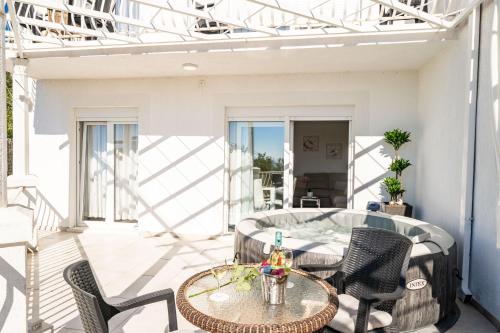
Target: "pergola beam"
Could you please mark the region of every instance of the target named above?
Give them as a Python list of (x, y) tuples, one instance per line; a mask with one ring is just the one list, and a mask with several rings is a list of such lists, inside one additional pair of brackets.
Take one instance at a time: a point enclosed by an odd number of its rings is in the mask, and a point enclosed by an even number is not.
[(187, 30), (183, 30), (171, 28), (159, 25), (154, 25), (150, 22), (146, 22), (128, 17), (107, 13), (67, 4), (57, 3), (53, 1), (35, 0), (20, 0), (20, 2), (46, 8), (79, 15), (86, 17), (124, 24), (136, 27), (164, 32), (179, 36), (182, 38), (185, 37), (189, 38), (202, 39), (199, 35), (191, 33)]
[(23, 24), (35, 26), (51, 30), (66, 31), (72, 34), (88, 36), (88, 37), (105, 38), (111, 39), (127, 43), (141, 43), (141, 41), (136, 38), (121, 35), (114, 33), (108, 33), (104, 31), (100, 30), (95, 30), (86, 28), (82, 28), (64, 24), (62, 23), (50, 22), (37, 19), (33, 19), (24, 17), (19, 17), (19, 22)]
[(276, 29), (264, 27), (260, 27), (252, 26), (242, 21), (228, 17), (224, 17), (210, 12), (207, 12), (183, 6), (175, 5), (168, 1), (166, 3), (162, 1), (154, 0), (131, 0), (135, 2), (167, 11), (192, 17), (199, 18), (211, 21), (215, 21), (221, 23), (236, 27), (250, 30), (263, 33), (267, 35), (271, 35), (275, 36), (279, 35)]
[(421, 20), (435, 25), (442, 28), (448, 28), (446, 29), (452, 28), (452, 23), (449, 21), (423, 11), (416, 8), (400, 2), (397, 0), (371, 0), (382, 5), (393, 9)]
[[(212, 42), (221, 50), (225, 42), (229, 50), (232, 46), (231, 42), (253, 44), (259, 44), (262, 40), (267, 39), (276, 45), (286, 45), (289, 38), (306, 43), (313, 43), (313, 39), (318, 37), (333, 38), (346, 35), (357, 38), (370, 35), (384, 39), (385, 32), (392, 32), (406, 37), (415, 32), (436, 31), (450, 31), (466, 19), (472, 10), (481, 4), (484, 0), (472, 0), (453, 13), (425, 12), (419, 7), (413, 7), (400, 0), (370, 0), (365, 7), (356, 9), (357, 13), (339, 13), (333, 6), (328, 12), (320, 10), (327, 0), (323, 1), (319, 4), (309, 0), (243, 0), (235, 1), (235, 5), (241, 3), (243, 10), (238, 12), (216, 1), (215, 7), (202, 10), (181, 1), (167, 0), (130, 0), (142, 10), (140, 17), (130, 14), (115, 15), (115, 11), (102, 11), (68, 4), (55, 0), (5, 0), (9, 6), (11, 31), (5, 32), (9, 37), (6, 41), (7, 45), (20, 56), (31, 56), (41, 50), (48, 51), (52, 48), (56, 53), (67, 51), (76, 55), (79, 49), (105, 47), (120, 48), (130, 46), (135, 49), (155, 49), (156, 45), (162, 45), (160, 49), (174, 49), (198, 50), (193, 46), (198, 44), (201, 50)], [(200, 32), (206, 27), (197, 27), (198, 20), (218, 23), (211, 28), (216, 32), (211, 34)], [(394, 9), (395, 13), (392, 17), (380, 17), (380, 9), (385, 7)], [(383, 24), (387, 21), (406, 20), (414, 18), (424, 23), (408, 21), (403, 24)], [(14, 5), (18, 3), (29, 6), (28, 10), (16, 11)], [(76, 16), (82, 19), (78, 24), (69, 18)], [(255, 18), (256, 14), (264, 11), (262, 18)], [(290, 29), (278, 29), (283, 26)], [(116, 13), (121, 12), (118, 7)], [(49, 10), (47, 16), (45, 9)]]
[(26, 56), (30, 58), (41, 58), (70, 56), (74, 55), (79, 56), (131, 54), (182, 52), (187, 53), (191, 51), (208, 52), (215, 50), (241, 50), (246, 48), (275, 49), (282, 47), (298, 47), (312, 45), (322, 45), (326, 48), (341, 45), (349, 46), (377, 44), (381, 43), (388, 44), (409, 43), (425, 41), (439, 41), (456, 39), (456, 35), (451, 31), (443, 29), (431, 29), (424, 31), (413, 31), (403, 35), (396, 31), (391, 31), (380, 33), (364, 33), (354, 34), (350, 33), (303, 36), (294, 36), (282, 37), (278, 40), (271, 37), (263, 38), (241, 39), (218, 40), (164, 43), (107, 45), (96, 45), (94, 41), (87, 41), (95, 45), (84, 45), (72, 47), (45, 49), (30, 49), (25, 51)]
[[(23, 45), (20, 32), (19, 23), (17, 19), (16, 11), (13, 0), (7, 0), (7, 3), (9, 11), (10, 20), (11, 24), (10, 25), (14, 34), (14, 39), (16, 43), (17, 47), (18, 56), (21, 58), (23, 57)], [(4, 25), (0, 27), (2, 29), (4, 29)]]
[[(22, 34), (23, 40), (32, 40), (37, 42), (30, 45), (30, 49), (25, 49), (25, 57), (41, 57), (43, 53), (48, 57), (66, 53), (75, 55), (81, 51), (82, 55), (101, 54), (127, 53), (132, 49), (132, 53), (159, 52), (205, 51), (222, 49), (239, 48), (266, 47), (275, 48), (280, 46), (299, 47), (307, 45), (312, 42), (316, 44), (334, 44), (355, 45), (359, 43), (373, 43), (377, 42), (390, 43), (411, 42), (415, 40), (435, 40), (434, 36), (438, 36), (442, 39), (453, 39), (451, 32), (444, 29), (436, 29), (429, 26), (425, 29), (420, 28), (406, 31), (403, 35), (394, 25), (382, 26), (379, 32), (357, 34), (342, 32), (337, 28), (323, 29), (317, 33), (299, 33), (299, 31), (286, 31), (277, 39), (270, 37), (257, 37), (250, 33), (250, 37), (244, 34), (240, 34), (230, 39), (225, 38), (185, 41), (167, 41), (161, 34), (155, 33), (148, 34), (148, 38), (142, 38), (141, 43), (137, 40), (133, 40), (133, 45), (129, 45), (121, 39), (101, 39), (102, 35), (96, 34), (95, 30), (78, 32), (83, 36), (89, 35), (87, 33), (94, 32), (91, 36), (100, 38), (91, 40), (77, 39), (70, 34), (53, 37), (34, 35), (28, 32)], [(40, 21), (44, 28), (51, 30), (59, 30), (63, 27), (54, 22), (49, 26)], [(22, 21), (34, 25), (39, 23), (32, 21)], [(69, 26), (68, 30), (75, 33), (73, 29)], [(93, 48), (103, 48), (102, 51)], [(59, 47), (53, 46), (57, 43)]]
[(481, 5), (484, 1), (485, 0), (474, 0), (454, 18), (451, 24), (451, 28), (455, 28), (456, 27), (470, 15), (475, 8)]
[(41, 36), (30, 34), (23, 33), (22, 35), (21, 35), (23, 39), (28, 40), (35, 41), (39, 43), (45, 43), (54, 45), (58, 45), (62, 47), (66, 45), (64, 43), (61, 39), (45, 36)]
[(286, 4), (279, 0), (247, 0), (249, 1), (270, 8), (284, 12), (320, 22), (325, 24), (334, 26), (348, 30), (354, 32), (362, 32), (371, 31), (372, 29), (363, 28), (359, 25), (349, 23), (339, 19), (316, 14), (311, 11), (305, 11), (292, 5)]

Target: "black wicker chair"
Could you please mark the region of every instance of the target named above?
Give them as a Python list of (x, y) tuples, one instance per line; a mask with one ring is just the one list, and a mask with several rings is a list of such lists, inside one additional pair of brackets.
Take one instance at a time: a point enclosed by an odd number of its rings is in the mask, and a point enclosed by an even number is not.
[(64, 278), (71, 287), (73, 292), (83, 325), (86, 333), (109, 333), (108, 321), (117, 314), (124, 311), (160, 301), (167, 301), (168, 314), (169, 318), (169, 332), (177, 330), (177, 324), (174, 291), (167, 289), (140, 296), (117, 304), (109, 304), (105, 302), (100, 292), (88, 261), (82, 260), (68, 266), (63, 272)]
[(392, 310), (397, 299), (404, 297), (406, 278), (412, 244), (411, 240), (395, 232), (383, 229), (360, 227), (362, 228), (353, 228), (349, 248), (344, 259), (336, 264), (332, 265), (304, 265), (299, 268), (312, 272), (337, 271), (334, 275), (327, 280), (335, 286), (339, 295), (339, 311), (329, 327), (325, 327), (324, 332), (346, 332), (365, 333), (370, 328), (372, 332), (397, 332), (396, 328), (392, 326)]

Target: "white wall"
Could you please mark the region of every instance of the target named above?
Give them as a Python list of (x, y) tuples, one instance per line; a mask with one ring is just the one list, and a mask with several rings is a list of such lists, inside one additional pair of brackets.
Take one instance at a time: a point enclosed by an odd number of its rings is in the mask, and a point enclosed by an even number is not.
[[(472, 53), (468, 39), (469, 27), (464, 25), (458, 34), (458, 38), (419, 71), (418, 118), (417, 136), (414, 141), (417, 147), (416, 174), (418, 180), (416, 194), (416, 217), (442, 227), (453, 235), (459, 246), (459, 264), (461, 264), (465, 223), (464, 208), (467, 198), (463, 190), (466, 186), (465, 164), (474, 160), (466, 156), (470, 93), (474, 87), (470, 79), (469, 64)], [(500, 242), (498, 242), (500, 230), (499, 196), (500, 186), (500, 145), (498, 99), (499, 88), (498, 83), (498, 3), (493, 1), (486, 1), (483, 7), (480, 56), (479, 89), (477, 111), (477, 141), (474, 204), (473, 213), (470, 288), (474, 298), (488, 311), (498, 319), (500, 315), (500, 287), (497, 280), (500, 275)]]
[(471, 267), (471, 288), (474, 298), (488, 311), (500, 320), (500, 287), (499, 282), (500, 268), (500, 129), (499, 104), (498, 100), (500, 91), (499, 82), (499, 54), (498, 50), (499, 40), (499, 16), (500, 10), (498, 2), (486, 1), (483, 7), (481, 37), (479, 83), (477, 118), (477, 142), (476, 161), (473, 229)]
[[(40, 197), (44, 198), (43, 215), (47, 217), (47, 224), (66, 226), (74, 224), (76, 215), (75, 199), (76, 172), (74, 107), (107, 107), (120, 106), (135, 107), (139, 110), (140, 196), (140, 223), (145, 228), (191, 234), (218, 234), (223, 228), (223, 204), (225, 111), (227, 107), (306, 106), (353, 105), (353, 135), (380, 135), (388, 129), (397, 127), (416, 132), (417, 72), (376, 72), (353, 73), (219, 77), (147, 79), (111, 80), (38, 80), (36, 88), (35, 110), (32, 116), (33, 126), (30, 141), (30, 172), (39, 176)], [(412, 161), (415, 157), (415, 145), (409, 144), (403, 153)], [(410, 168), (407, 175), (408, 184), (415, 184), (415, 170)], [(409, 202), (414, 202), (414, 188), (410, 186), (406, 197)]]
[(27, 332), (27, 251), (26, 243), (31, 242), (33, 236), (33, 210), (19, 206), (11, 206), (9, 207), (0, 209), (0, 312), (0, 332)]
[[(354, 139), (354, 156), (356, 156), (356, 162), (354, 166), (354, 171), (353, 188), (356, 199), (353, 204), (354, 209), (365, 210), (368, 202), (373, 201), (377, 202), (386, 201), (390, 199), (386, 192), (385, 187), (382, 183), (383, 179), (390, 176), (394, 177), (394, 173), (390, 172), (388, 169), (394, 154), (392, 147), (385, 143), (383, 136), (356, 136)], [(403, 188), (410, 190), (414, 190), (415, 186), (415, 181), (410, 182), (406, 177), (407, 173), (405, 169), (403, 184)], [(404, 194), (404, 202), (415, 203)]]
[(0, 331), (5, 332), (27, 332), (27, 300), (26, 295), (27, 291), (26, 284), (26, 269), (27, 263), (26, 246), (21, 243), (8, 245), (0, 244), (0, 307), (2, 310), (0, 317)]
[(465, 37), (467, 28), (463, 28), (456, 41), (451, 42), (449, 46), (422, 68), (419, 73), (419, 80), (417, 134), (413, 139), (413, 143), (417, 148), (417, 157), (414, 165), (418, 182), (416, 186), (416, 202), (415, 213), (416, 217), (442, 227), (453, 236), (461, 248), (462, 238), (460, 210), (461, 206), (462, 170), (462, 157), (464, 146), (464, 127), (465, 115), (468, 110), (465, 102), (466, 98), (466, 80), (467, 42)]
[[(342, 173), (347, 173), (349, 149), (349, 123), (344, 121), (332, 122), (322, 122), (307, 121), (303, 122), (294, 122), (294, 175), (302, 175), (305, 173), (329, 173), (333, 172)], [(338, 143), (342, 144), (342, 154), (340, 159), (326, 159), (326, 145), (329, 143)], [(319, 136), (319, 151), (304, 151), (302, 145), (304, 136)]]

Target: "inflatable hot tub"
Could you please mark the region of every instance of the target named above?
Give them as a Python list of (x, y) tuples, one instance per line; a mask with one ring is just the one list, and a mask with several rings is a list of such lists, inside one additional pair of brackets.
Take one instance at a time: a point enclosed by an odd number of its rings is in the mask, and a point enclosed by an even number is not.
[[(235, 240), (235, 252), (238, 252), (243, 263), (258, 263), (270, 253), (276, 230), (283, 232), (283, 246), (294, 251), (294, 265), (311, 264), (331, 264), (341, 260), (349, 245), (351, 231), (353, 227), (363, 226), (388, 229), (409, 237), (414, 243), (407, 275), (407, 290), (404, 298), (397, 301), (392, 311), (394, 324), (401, 331), (409, 331), (436, 324), (441, 327), (448, 326), (458, 318), (458, 310), (455, 304), (456, 292), (457, 250), (455, 241), (446, 231), (429, 223), (410, 218), (357, 210), (308, 208), (302, 209), (276, 210), (256, 213), (242, 220), (236, 227)], [(333, 272), (322, 272), (322, 277), (330, 276)]]

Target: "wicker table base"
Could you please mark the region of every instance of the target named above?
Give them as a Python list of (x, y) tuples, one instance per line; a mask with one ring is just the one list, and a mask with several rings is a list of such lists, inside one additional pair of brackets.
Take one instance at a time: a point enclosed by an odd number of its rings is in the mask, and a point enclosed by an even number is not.
[[(183, 283), (177, 293), (177, 307), (182, 315), (195, 326), (212, 333), (312, 333), (320, 330), (333, 319), (337, 311), (338, 305), (338, 299), (334, 288), (327, 283), (315, 276), (299, 270), (293, 270), (288, 279), (295, 282), (295, 290), (289, 289), (284, 305), (265, 305), (262, 299), (260, 285), (260, 281), (254, 281), (252, 289), (248, 294), (237, 295), (236, 293), (246, 293), (233, 290), (234, 285), (230, 285), (222, 289), (232, 295), (228, 304), (218, 303), (210, 301), (207, 294), (189, 298), (192, 293), (200, 290), (201, 285), (206, 286), (199, 281), (215, 283), (215, 280), (210, 280), (211, 272), (207, 270), (193, 276)], [(301, 287), (314, 289), (315, 296)], [(256, 313), (254, 322), (252, 313)], [(317, 301), (319, 295), (322, 302)]]

